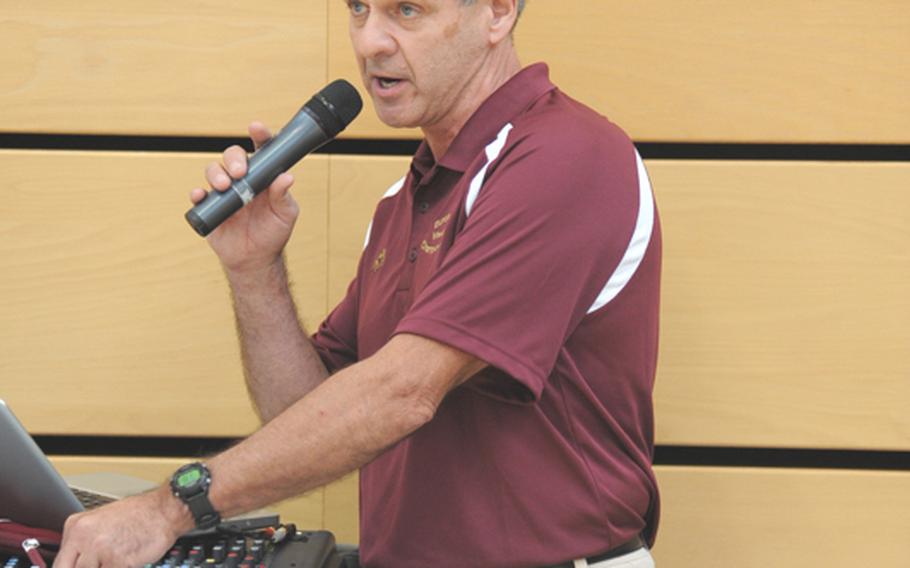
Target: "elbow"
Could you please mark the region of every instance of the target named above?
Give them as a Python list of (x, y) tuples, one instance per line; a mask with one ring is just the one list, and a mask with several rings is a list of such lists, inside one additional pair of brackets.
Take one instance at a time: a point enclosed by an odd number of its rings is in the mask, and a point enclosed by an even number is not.
[(399, 334), (394, 337), (374, 357), (388, 395), (392, 407), (396, 409), (395, 419), (402, 421), (401, 428), (406, 435), (418, 429), (432, 420), (447, 393), (485, 366), (483, 362), (468, 354), (438, 342), (410, 334)]
[(416, 430), (428, 423), (434, 418), (440, 402), (429, 396), (414, 396), (409, 402), (410, 411), (409, 411), (412, 421), (412, 431)]
[(393, 387), (391, 408), (395, 409), (393, 420), (399, 424), (400, 431), (406, 435), (412, 433), (431, 421), (434, 417), (442, 398), (430, 392), (416, 380), (399, 379)]

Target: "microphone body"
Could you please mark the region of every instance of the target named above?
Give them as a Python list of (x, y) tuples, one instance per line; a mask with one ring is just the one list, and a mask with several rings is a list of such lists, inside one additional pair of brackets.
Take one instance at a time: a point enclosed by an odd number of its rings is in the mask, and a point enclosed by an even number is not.
[(226, 191), (211, 190), (206, 197), (187, 212), (185, 217), (189, 224), (202, 236), (206, 236), (225, 220), (265, 189), (283, 172), (287, 170), (306, 155), (332, 139), (352, 121), (362, 107), (362, 102), (354, 87), (340, 79), (329, 85), (305, 104), (280, 132), (266, 143), (249, 158), (247, 175), (234, 181)]

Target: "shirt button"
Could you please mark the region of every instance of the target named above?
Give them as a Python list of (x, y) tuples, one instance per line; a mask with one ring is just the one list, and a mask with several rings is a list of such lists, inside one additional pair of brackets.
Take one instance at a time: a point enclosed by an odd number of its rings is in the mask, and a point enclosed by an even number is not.
[(424, 202), (419, 203), (418, 208), (419, 212), (421, 213), (425, 213), (429, 210), (430, 206), (430, 204), (429, 203), (424, 201)]
[(411, 263), (415, 262), (418, 256), (418, 252), (416, 248), (412, 248), (409, 253), (408, 255), (408, 259)]

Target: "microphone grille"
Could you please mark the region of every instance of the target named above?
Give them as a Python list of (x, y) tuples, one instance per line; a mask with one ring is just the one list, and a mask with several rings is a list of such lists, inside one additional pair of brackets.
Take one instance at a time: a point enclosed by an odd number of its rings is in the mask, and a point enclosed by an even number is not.
[(314, 113), (330, 138), (334, 137), (343, 130), (361, 112), (363, 104), (360, 96), (356, 89), (347, 81), (339, 78), (328, 85), (310, 99), (304, 106)]

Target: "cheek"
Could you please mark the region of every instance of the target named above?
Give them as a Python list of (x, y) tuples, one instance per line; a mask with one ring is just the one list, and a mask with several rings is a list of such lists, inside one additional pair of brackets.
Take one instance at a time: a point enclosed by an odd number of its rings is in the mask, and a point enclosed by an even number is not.
[(453, 22), (447, 26), (443, 31), (443, 37), (448, 40), (455, 38), (458, 33), (459, 29), (459, 22)]

